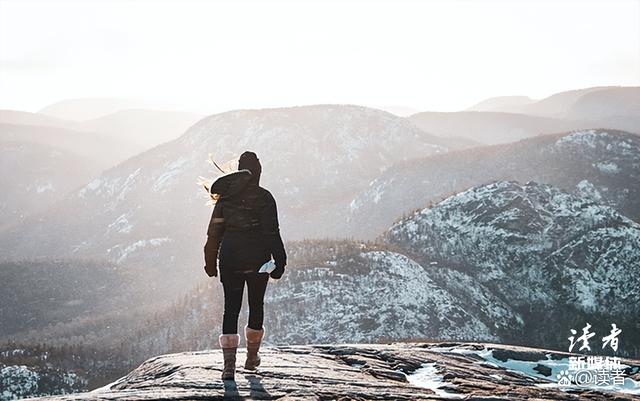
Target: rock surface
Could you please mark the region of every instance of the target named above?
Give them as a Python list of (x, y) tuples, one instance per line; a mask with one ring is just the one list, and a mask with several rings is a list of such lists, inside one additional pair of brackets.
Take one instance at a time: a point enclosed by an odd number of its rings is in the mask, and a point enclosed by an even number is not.
[[(174, 400), (218, 399), (343, 400), (432, 400), (453, 398), (471, 400), (603, 400), (607, 399), (626, 400), (639, 399), (640, 361), (623, 359), (627, 388), (605, 389), (571, 387), (562, 389), (557, 386), (556, 373), (565, 368), (569, 353), (513, 346), (481, 343), (422, 343), (315, 345), (264, 347), (262, 351), (262, 364), (256, 372), (246, 371), (241, 367), (244, 360), (244, 348), (239, 349), (235, 381), (221, 381), (222, 354), (220, 350), (202, 351), (165, 355), (150, 359), (126, 376), (109, 385), (91, 392), (45, 398), (52, 400)], [(534, 366), (536, 371), (526, 372), (516, 366)], [(500, 366), (503, 361), (510, 370)]]

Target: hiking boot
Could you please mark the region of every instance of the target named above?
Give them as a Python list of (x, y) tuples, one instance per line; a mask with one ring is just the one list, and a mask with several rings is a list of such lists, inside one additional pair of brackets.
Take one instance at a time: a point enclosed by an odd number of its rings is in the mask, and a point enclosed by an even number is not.
[(251, 370), (255, 370), (260, 364), (260, 356), (258, 352), (261, 344), (262, 339), (264, 335), (264, 328), (258, 330), (250, 328), (246, 325), (244, 328), (246, 344), (247, 354), (245, 365), (245, 369)]
[(222, 372), (222, 380), (233, 380), (235, 375), (236, 353), (240, 338), (239, 334), (221, 334), (219, 337), (219, 344), (223, 351), (224, 365)]

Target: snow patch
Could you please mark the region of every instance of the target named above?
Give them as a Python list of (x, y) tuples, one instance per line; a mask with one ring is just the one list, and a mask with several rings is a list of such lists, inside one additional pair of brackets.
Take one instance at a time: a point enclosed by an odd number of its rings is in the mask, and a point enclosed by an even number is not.
[(617, 164), (616, 164), (612, 162), (599, 162), (601, 163), (596, 163), (592, 165), (597, 168), (599, 170), (604, 173), (611, 174), (615, 174), (621, 171), (620, 170), (620, 169)]
[(585, 180), (580, 181), (576, 186), (578, 196), (584, 197), (597, 202), (602, 202), (603, 198), (601, 194), (598, 190), (592, 183), (585, 179)]
[(39, 194), (48, 191), (53, 191), (53, 184), (50, 182), (45, 183), (47, 184), (38, 185), (36, 189), (36, 192)]
[(588, 130), (586, 131), (581, 131), (570, 134), (561, 138), (556, 141), (556, 145), (561, 146), (567, 144), (574, 144), (594, 149), (596, 148), (599, 137), (606, 137), (609, 135), (605, 132), (598, 132), (594, 130)]
[(87, 192), (94, 192), (99, 188), (102, 183), (102, 181), (100, 178), (96, 178), (90, 182), (83, 188), (78, 192), (78, 196), (82, 198), (84, 198)]
[(127, 193), (128, 193), (134, 189), (134, 183), (136, 179), (140, 174), (141, 172), (141, 168), (139, 168), (129, 175), (120, 188), (120, 191), (118, 195), (117, 200), (120, 201), (124, 200), (125, 197)]
[[(137, 241), (130, 245), (120, 251), (120, 254), (116, 260), (116, 263), (122, 263), (126, 259), (131, 256), (132, 253), (136, 252), (148, 247), (158, 247), (164, 243), (173, 241), (167, 237), (160, 237), (162, 238), (157, 238), (142, 240)], [(118, 245), (110, 249), (106, 252), (110, 253), (114, 250), (119, 250), (123, 245)]]
[(168, 187), (174, 180), (184, 169), (185, 165), (189, 162), (190, 159), (186, 157), (182, 157), (167, 164), (165, 172), (160, 175), (155, 181), (153, 188), (154, 191), (159, 191), (164, 192)]
[(107, 233), (113, 230), (119, 233), (123, 234), (130, 233), (133, 227), (133, 225), (128, 221), (129, 213), (121, 215), (114, 221), (108, 225)]
[(465, 394), (459, 394), (446, 391), (446, 389), (455, 388), (456, 385), (444, 382), (443, 377), (438, 371), (435, 363), (423, 363), (421, 367), (411, 374), (407, 376), (408, 381), (413, 385), (419, 387), (427, 388), (433, 391), (438, 396), (444, 398), (449, 398), (460, 399), (465, 397)]

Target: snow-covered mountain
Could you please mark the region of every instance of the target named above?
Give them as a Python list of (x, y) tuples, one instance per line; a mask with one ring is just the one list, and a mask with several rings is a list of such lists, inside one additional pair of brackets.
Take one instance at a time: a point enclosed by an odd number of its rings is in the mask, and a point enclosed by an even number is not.
[[(640, 299), (640, 226), (609, 207), (584, 197), (573, 195), (545, 184), (500, 181), (473, 188), (448, 198), (432, 207), (423, 209), (397, 222), (384, 233), (381, 244), (298, 244), (291, 252), (297, 263), (287, 273), (287, 278), (274, 284), (267, 294), (267, 318), (278, 342), (295, 343), (336, 341), (353, 342), (422, 338), (490, 340), (563, 347), (572, 321), (598, 316), (604, 331), (612, 320), (627, 330), (624, 340), (629, 353), (637, 352), (640, 339), (634, 332), (640, 307), (634, 300)], [(549, 322), (539, 322), (545, 312)]]
[[(211, 210), (205, 206), (206, 194), (196, 183), (198, 176), (215, 176), (206, 162), (210, 153), (221, 164), (230, 160), (229, 169), (238, 166), (233, 162), (245, 149), (257, 152), (263, 165), (262, 185), (272, 191), (279, 203), (282, 233), (287, 239), (330, 235), (340, 232), (344, 220), (338, 214), (346, 210), (351, 199), (385, 168), (396, 162), (445, 151), (441, 139), (428, 135), (404, 119), (382, 111), (356, 106), (323, 105), (282, 109), (244, 110), (218, 114), (202, 120), (181, 137), (136, 156), (107, 171), (84, 187), (72, 193), (45, 214), (32, 217), (21, 226), (2, 234), (3, 259), (29, 257), (106, 257), (119, 264), (136, 265), (162, 273), (158, 279), (169, 283), (172, 277), (184, 282), (185, 272), (201, 271), (202, 247)], [(34, 249), (34, 241), (40, 245)]]
[[(628, 312), (640, 313), (640, 304), (627, 305), (619, 300), (640, 296), (640, 225), (621, 215), (611, 208), (590, 200), (565, 193), (553, 187), (533, 182), (521, 185), (516, 182), (499, 181), (492, 184), (469, 189), (395, 223), (384, 236), (386, 241), (401, 246), (412, 253), (431, 258), (436, 257), (471, 266), (473, 270), (466, 271), (480, 281), (498, 289), (503, 297), (518, 305), (534, 302), (552, 303), (561, 300), (572, 301), (586, 310), (602, 312), (623, 308)], [(549, 286), (554, 279), (563, 286), (554, 289)], [(607, 298), (613, 290), (613, 298)]]
[(347, 221), (347, 232), (358, 238), (372, 238), (407, 212), (440, 200), (454, 193), (495, 180), (516, 180), (522, 182), (532, 181), (551, 184), (567, 191), (578, 193), (613, 207), (635, 221), (640, 221), (640, 158), (640, 137), (624, 132), (608, 130), (587, 130), (563, 134), (530, 138), (516, 143), (471, 149), (396, 164), (383, 172), (350, 204), (350, 215)]
[[(468, 305), (469, 288), (462, 289), (456, 286), (466, 278), (447, 268), (445, 264), (423, 266), (405, 255), (385, 249), (371, 250), (364, 245), (354, 245), (346, 252), (337, 252), (331, 247), (325, 248), (326, 260), (290, 269), (287, 279), (273, 285), (266, 298), (266, 318), (274, 335), (269, 338), (278, 343), (361, 342), (389, 339), (425, 338), (472, 339), (499, 341), (501, 332), (510, 327), (517, 327), (521, 322), (508, 305), (479, 285), (473, 288), (475, 308)], [(287, 305), (283, 309), (277, 305)]]
[[(613, 317), (633, 331), (640, 311), (640, 225), (618, 213), (614, 209), (587, 198), (569, 194), (551, 186), (532, 182), (522, 185), (515, 182), (500, 181), (487, 185), (473, 188), (448, 198), (431, 208), (423, 209), (395, 223), (383, 236), (384, 241), (399, 247), (419, 259), (443, 259), (458, 266), (460, 271), (491, 290), (494, 295), (508, 303), (514, 313), (520, 313), (530, 327), (536, 326), (535, 334), (554, 327), (563, 327), (572, 311), (578, 316), (592, 316)], [(531, 313), (561, 316), (565, 313), (565, 321), (551, 321), (541, 328), (539, 322), (531, 321)], [(640, 346), (640, 337), (629, 332), (626, 341), (632, 341), (634, 348)]]

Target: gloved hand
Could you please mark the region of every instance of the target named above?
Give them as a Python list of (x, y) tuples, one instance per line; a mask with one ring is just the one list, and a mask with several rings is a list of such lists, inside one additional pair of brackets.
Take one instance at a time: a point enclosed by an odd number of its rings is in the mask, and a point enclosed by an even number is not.
[(206, 274), (210, 277), (216, 277), (218, 274), (216, 263), (212, 265), (205, 265), (204, 267)]
[(270, 273), (270, 277), (274, 279), (280, 279), (284, 273), (285, 269), (285, 266), (283, 265), (279, 266), (275, 266), (277, 267)]

